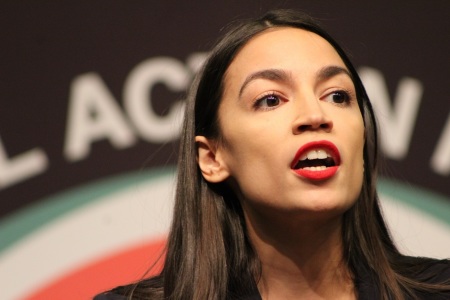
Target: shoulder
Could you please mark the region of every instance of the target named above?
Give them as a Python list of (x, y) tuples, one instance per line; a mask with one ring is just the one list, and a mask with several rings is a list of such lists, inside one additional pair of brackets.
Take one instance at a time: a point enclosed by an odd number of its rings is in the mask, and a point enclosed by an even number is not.
[(118, 286), (110, 290), (102, 292), (94, 297), (93, 300), (125, 300), (129, 298), (127, 296), (131, 290), (133, 289), (133, 285), (126, 285), (124, 286)]
[(93, 300), (125, 300), (127, 299), (126, 296), (121, 295), (113, 293), (114, 292), (107, 292), (105, 293), (99, 294), (94, 297)]
[(95, 296), (92, 300), (125, 300), (130, 299), (130, 294), (132, 299), (163, 299), (163, 281), (161, 276), (157, 276), (147, 279), (143, 280), (133, 284), (125, 285), (116, 287), (111, 290), (102, 293)]
[[(450, 260), (442, 259), (436, 259), (420, 257), (404, 257), (403, 261), (406, 273), (402, 273), (417, 283), (415, 295), (416, 295), (417, 299), (422, 299), (439, 300), (450, 299)], [(422, 289), (420, 286), (422, 283)]]
[[(450, 299), (450, 260), (443, 260), (421, 257), (413, 257), (400, 255), (391, 263), (395, 272), (408, 281), (411, 289), (415, 290), (416, 299), (439, 300)], [(355, 282), (359, 295), (359, 299), (380, 299), (379, 291), (375, 282), (375, 275), (362, 268)]]
[(412, 257), (404, 256), (402, 260), (408, 271), (410, 278), (418, 281), (426, 283), (437, 284), (450, 281), (450, 260), (446, 259), (437, 259), (421, 257)]
[(429, 263), (428, 267), (424, 272), (429, 274), (430, 276), (434, 274), (438, 282), (441, 281), (450, 280), (450, 260), (434, 260)]

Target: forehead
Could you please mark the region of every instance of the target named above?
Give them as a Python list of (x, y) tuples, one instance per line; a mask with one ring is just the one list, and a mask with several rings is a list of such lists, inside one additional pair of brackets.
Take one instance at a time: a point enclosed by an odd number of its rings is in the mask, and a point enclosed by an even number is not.
[(329, 42), (317, 34), (302, 29), (287, 27), (279, 27), (266, 30), (251, 39), (238, 53), (230, 65), (225, 75), (225, 81), (233, 80), (252, 72), (262, 69), (273, 68), (280, 68), (295, 72), (301, 72), (314, 71), (326, 65), (332, 65), (346, 67), (339, 55)]

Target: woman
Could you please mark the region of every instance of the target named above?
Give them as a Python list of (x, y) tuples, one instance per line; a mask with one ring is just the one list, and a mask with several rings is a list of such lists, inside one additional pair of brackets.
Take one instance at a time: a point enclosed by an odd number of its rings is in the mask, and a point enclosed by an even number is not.
[(271, 11), (259, 19), (246, 21), (230, 30), (217, 44), (194, 83), (188, 98), (180, 149), (176, 200), (163, 271), (158, 276), (100, 295), (98, 299), (235, 299), (450, 299), (450, 262), (402, 256), (394, 245), (381, 215), (375, 185), (377, 169), (377, 135), (374, 114), (365, 90), (353, 66), (337, 43), (307, 15), (289, 10)]

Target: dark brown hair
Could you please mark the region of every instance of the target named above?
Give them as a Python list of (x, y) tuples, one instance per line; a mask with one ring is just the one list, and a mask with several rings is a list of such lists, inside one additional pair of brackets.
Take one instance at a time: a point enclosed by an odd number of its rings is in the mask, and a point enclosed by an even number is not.
[(412, 264), (399, 253), (391, 238), (381, 213), (376, 190), (377, 164), (377, 129), (373, 110), (363, 85), (355, 69), (340, 46), (309, 15), (291, 10), (279, 10), (269, 12), (260, 18), (245, 21), (233, 26), (215, 46), (203, 68), (194, 81), (188, 96), (179, 152), (177, 185), (173, 219), (167, 246), (164, 266), (160, 275), (137, 283), (129, 293), (131, 299), (231, 299), (251, 294), (260, 275), (260, 263), (248, 237), (241, 204), (230, 188), (223, 184), (210, 184), (202, 177), (197, 162), (196, 134), (219, 140), (221, 129), (218, 124), (218, 109), (222, 96), (224, 74), (241, 48), (257, 34), (274, 27), (290, 27), (303, 29), (317, 34), (327, 40), (339, 54), (350, 72), (356, 91), (359, 107), (365, 123), (364, 178), (361, 193), (355, 205), (344, 214), (342, 230), (344, 260), (355, 279), (366, 273), (377, 287), (381, 299), (402, 299), (408, 295), (413, 295), (415, 290), (437, 290), (449, 287), (421, 283), (412, 279)]

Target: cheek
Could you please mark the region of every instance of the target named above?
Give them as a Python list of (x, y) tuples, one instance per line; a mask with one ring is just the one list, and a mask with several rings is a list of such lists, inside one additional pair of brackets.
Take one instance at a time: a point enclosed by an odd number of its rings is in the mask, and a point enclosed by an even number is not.
[(274, 178), (273, 174), (280, 174), (284, 165), (281, 160), (282, 154), (273, 149), (280, 149), (280, 147), (274, 147), (273, 140), (266, 134), (256, 134), (247, 135), (248, 131), (246, 129), (245, 134), (241, 132), (240, 133), (234, 132), (224, 136), (224, 146), (226, 150), (223, 155), (224, 160), (228, 168), (230, 175), (230, 180), (237, 193), (248, 199), (258, 199), (267, 198), (267, 194), (278, 190), (277, 186), (279, 185), (278, 177)]
[(361, 187), (363, 182), (364, 172), (364, 154), (363, 156), (365, 140), (364, 126), (362, 118), (358, 125), (353, 132), (358, 133), (354, 135), (354, 146), (351, 150), (350, 156), (352, 157), (353, 161), (354, 171), (352, 176), (353, 178), (353, 183), (358, 190), (359, 191)]
[(235, 111), (233, 115), (223, 113), (220, 123), (222, 129), (223, 156), (230, 171), (238, 177), (240, 173), (246, 173), (251, 172), (253, 176), (255, 172), (253, 170), (261, 168), (268, 163), (278, 159), (276, 151), (280, 150), (275, 146), (282, 143), (281, 136), (281, 126), (276, 124), (273, 120), (269, 120), (253, 118), (248, 117), (248, 115)]
[(348, 178), (354, 185), (358, 187), (362, 184), (364, 167), (364, 160), (363, 155), (365, 139), (365, 133), (364, 124), (361, 116), (356, 114), (350, 115), (345, 118), (343, 124), (345, 129), (343, 131), (345, 135), (345, 139), (342, 135), (342, 141), (345, 140), (347, 153), (346, 154), (350, 169), (349, 171)]
[(365, 127), (363, 119), (359, 111), (355, 112), (351, 115), (344, 118), (344, 124), (347, 124), (348, 130), (347, 129), (348, 135), (348, 139), (351, 140), (354, 146), (354, 152), (358, 151), (362, 158), (363, 149), (365, 140)]
[(233, 134), (224, 142), (226, 149), (226, 153), (224, 153), (224, 160), (229, 169), (231, 176), (236, 178), (237, 180), (256, 177), (261, 173), (266, 173), (267, 169), (274, 168), (273, 164), (278, 163), (277, 161), (276, 154), (271, 150), (268, 142), (264, 135)]

